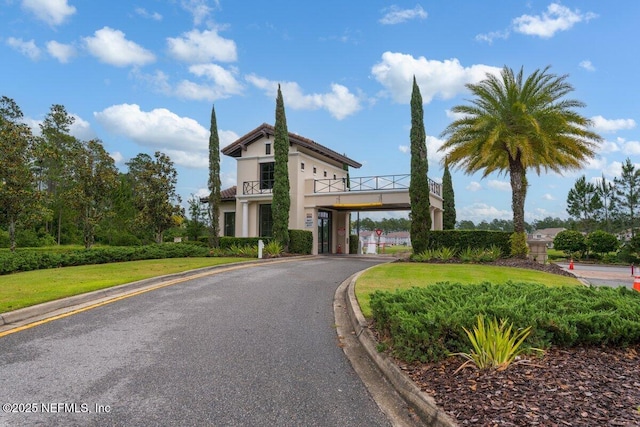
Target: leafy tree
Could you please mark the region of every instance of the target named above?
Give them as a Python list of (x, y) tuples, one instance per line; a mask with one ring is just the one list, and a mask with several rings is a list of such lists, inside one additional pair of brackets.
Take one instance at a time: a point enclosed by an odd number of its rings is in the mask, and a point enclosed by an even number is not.
[(289, 140), (284, 103), (279, 84), (277, 93), (275, 123), (274, 148), (274, 180), (272, 206), (273, 224), (273, 237), (281, 244), (285, 251), (288, 251), (289, 238), (288, 225), (289, 225), (290, 195), (290, 188), (288, 170)]
[(221, 187), (220, 176), (220, 157), (219, 138), (217, 128), (217, 124), (215, 112), (215, 108), (212, 106), (209, 144), (209, 176), (208, 185), (210, 193), (209, 196), (210, 221), (209, 238), (209, 246), (213, 248), (218, 248), (219, 244), (220, 226), (219, 222), (220, 214)]
[(430, 202), (430, 191), (427, 174), (428, 170), (426, 139), (422, 98), (414, 75), (411, 102), (411, 128), (410, 132), (411, 162), (411, 176), (409, 190), (411, 209), (411, 226), (410, 235), (414, 253), (420, 253), (427, 249), (428, 241), (428, 234), (431, 229)]
[(451, 176), (448, 164), (445, 159), (443, 179), (442, 182), (443, 210), (444, 208), (443, 219), (443, 229), (448, 230), (452, 230), (455, 228), (456, 220), (455, 197)]
[[(482, 170), (484, 178), (494, 172), (509, 174), (512, 191), (512, 203), (514, 230), (519, 236), (516, 241), (526, 240), (525, 232), (524, 209), (528, 182), (526, 176), (527, 170), (532, 169), (539, 175), (541, 170), (560, 172), (566, 169), (578, 169), (586, 159), (593, 156), (596, 141), (601, 137), (588, 129), (590, 121), (576, 112), (576, 108), (585, 106), (581, 101), (563, 98), (574, 89), (566, 80), (567, 75), (557, 76), (548, 72), (549, 67), (535, 71), (525, 79), (522, 67), (517, 74), (505, 65), (499, 77), (491, 74), (477, 84), (466, 84), (468, 88), (475, 97), (469, 105), (455, 106), (452, 111), (463, 116), (449, 125), (442, 133), (448, 138), (440, 149), (447, 153), (447, 161), (462, 168), (468, 175)], [(526, 256), (526, 252), (511, 253), (515, 256)]]
[(586, 181), (585, 174), (575, 182), (574, 187), (569, 192), (567, 198), (567, 212), (581, 222), (583, 231), (590, 231), (592, 224), (596, 222), (598, 212), (601, 210), (603, 205), (598, 193), (596, 186), (592, 183)]
[(557, 234), (553, 241), (554, 249), (562, 250), (569, 255), (576, 253), (583, 253), (587, 248), (586, 241), (584, 235), (580, 232), (572, 230), (564, 230)]
[(138, 211), (136, 219), (137, 224), (144, 230), (148, 230), (153, 233), (156, 243), (163, 243), (163, 231), (180, 224), (183, 214), (182, 209), (178, 204), (182, 201), (176, 191), (177, 173), (170, 158), (157, 150), (153, 159), (147, 154), (141, 153), (126, 163), (129, 168), (129, 174), (132, 184), (134, 204)]
[(571, 229), (572, 223), (571, 221), (560, 219), (562, 218), (548, 216), (541, 220), (536, 220), (532, 226), (534, 230), (538, 230), (548, 228), (564, 228)]
[(76, 185), (73, 190), (72, 204), (75, 208), (82, 228), (85, 248), (90, 249), (95, 240), (96, 227), (111, 211), (111, 196), (118, 182), (118, 172), (113, 159), (105, 150), (100, 140), (92, 140), (83, 145), (80, 145), (74, 157), (75, 181)]
[(140, 229), (136, 225), (136, 219), (138, 212), (134, 201), (133, 180), (130, 174), (126, 173), (119, 173), (116, 182), (109, 196), (111, 203), (111, 215), (108, 215), (102, 222), (102, 226), (98, 231), (101, 236), (101, 240), (111, 245), (119, 245), (123, 246), (140, 244), (139, 233)]
[(78, 149), (79, 142), (69, 134), (70, 126), (75, 122), (73, 116), (69, 115), (64, 106), (54, 103), (40, 126), (42, 135), (37, 148), (38, 163), (41, 180), (39, 187), (46, 189), (48, 207), (53, 213), (55, 224), (47, 224), (47, 227), (55, 237), (59, 245), (62, 239), (63, 218), (69, 219), (72, 215), (68, 208), (71, 204), (73, 193), (71, 189), (75, 183), (73, 169), (68, 166), (73, 163), (73, 152)]
[(587, 236), (586, 242), (590, 250), (596, 253), (600, 254), (604, 254), (610, 252), (616, 251), (619, 246), (619, 241), (615, 235), (602, 230), (596, 230)]
[(21, 222), (27, 222), (30, 217), (35, 214), (34, 210), (39, 201), (39, 194), (35, 186), (35, 177), (31, 168), (33, 157), (33, 139), (29, 127), (18, 121), (24, 117), (19, 107), (13, 99), (3, 96), (0, 101), (0, 218), (7, 226), (9, 236), (10, 250), (15, 252), (16, 244), (16, 227)]
[(476, 225), (470, 220), (462, 220), (457, 223), (457, 228), (463, 230), (474, 230), (476, 229)]
[(622, 217), (627, 227), (631, 228), (632, 237), (636, 235), (635, 230), (638, 226), (638, 210), (640, 206), (640, 169), (636, 170), (634, 165), (628, 157), (622, 167), (621, 178), (614, 178), (615, 186), (615, 200), (619, 213)]
[(206, 229), (206, 223), (209, 218), (209, 214), (203, 204), (200, 198), (192, 194), (188, 202), (189, 207), (188, 209), (190, 217), (187, 223), (187, 234), (189, 238), (195, 241), (198, 241), (200, 235), (204, 233)]
[(611, 215), (614, 211), (615, 207), (614, 198), (615, 200), (615, 187), (613, 183), (607, 181), (602, 173), (602, 178), (596, 187), (596, 191), (602, 203), (601, 215), (604, 219), (604, 224), (606, 232), (611, 230)]

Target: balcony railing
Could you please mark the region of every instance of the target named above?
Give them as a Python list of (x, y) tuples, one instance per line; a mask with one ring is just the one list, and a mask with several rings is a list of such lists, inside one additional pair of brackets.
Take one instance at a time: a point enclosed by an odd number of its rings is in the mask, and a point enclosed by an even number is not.
[[(377, 191), (407, 189), (409, 188), (410, 178), (409, 174), (391, 175), (380, 176), (333, 179), (322, 179), (314, 180), (314, 193), (354, 192), (365, 191)], [(273, 180), (263, 180), (261, 181), (247, 181), (243, 182), (243, 195), (268, 194), (272, 194)], [(428, 182), (430, 191), (433, 195), (441, 196), (441, 184), (438, 183), (428, 178)]]
[(247, 181), (243, 182), (243, 195), (266, 194), (271, 194), (273, 186), (273, 180), (263, 180), (261, 181)]
[[(383, 176), (361, 177), (346, 179), (320, 179), (314, 181), (314, 192), (318, 193), (370, 191), (408, 189), (410, 182), (410, 174), (404, 174), (402, 175), (389, 175)], [(441, 197), (441, 184), (429, 179), (428, 180), (430, 192)]]

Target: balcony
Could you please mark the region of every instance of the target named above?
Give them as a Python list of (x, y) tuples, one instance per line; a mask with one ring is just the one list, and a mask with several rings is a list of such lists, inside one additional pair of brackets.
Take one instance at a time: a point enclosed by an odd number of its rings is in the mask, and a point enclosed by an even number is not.
[[(402, 175), (389, 175), (383, 176), (361, 177), (346, 179), (324, 179), (314, 180), (314, 193), (351, 192), (396, 190), (409, 189), (410, 179), (410, 174), (404, 174)], [(441, 197), (441, 184), (438, 183), (428, 178), (430, 193)]]

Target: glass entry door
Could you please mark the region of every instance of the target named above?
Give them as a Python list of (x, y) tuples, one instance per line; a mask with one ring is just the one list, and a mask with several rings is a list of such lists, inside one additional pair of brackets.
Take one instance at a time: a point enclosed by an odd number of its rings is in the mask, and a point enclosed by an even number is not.
[(326, 253), (330, 253), (331, 247), (331, 212), (323, 211), (318, 211), (318, 253), (321, 254)]

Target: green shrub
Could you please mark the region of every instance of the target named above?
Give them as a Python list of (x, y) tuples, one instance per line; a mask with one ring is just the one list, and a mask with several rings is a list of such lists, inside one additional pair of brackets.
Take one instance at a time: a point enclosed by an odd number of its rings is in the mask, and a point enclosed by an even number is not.
[(471, 247), (466, 247), (466, 248), (460, 251), (459, 252), (458, 257), (462, 262), (467, 263), (476, 261), (476, 257), (475, 252)]
[(284, 251), (282, 246), (279, 241), (273, 240), (272, 240), (264, 246), (263, 251), (264, 255), (268, 257), (279, 257), (283, 252)]
[(456, 254), (456, 250), (452, 248), (446, 247), (442, 247), (438, 249), (437, 249), (434, 255), (436, 259), (443, 261), (448, 261), (454, 258)]
[(526, 233), (523, 232), (519, 233), (513, 232), (509, 238), (510, 244), (510, 250), (509, 252), (510, 256), (518, 258), (524, 258), (527, 256), (528, 252), (527, 238)]
[(289, 252), (295, 254), (311, 254), (313, 247), (313, 235), (311, 231), (303, 230), (295, 230), (291, 229), (293, 230), (289, 230)]
[(349, 236), (349, 253), (352, 254), (358, 254), (359, 243), (359, 239), (358, 235), (353, 234)]
[(562, 251), (569, 256), (575, 253), (580, 253), (584, 252), (587, 248), (586, 241), (584, 235), (580, 232), (573, 230), (564, 230), (557, 234), (554, 239), (554, 248)]
[(455, 248), (459, 251), (467, 247), (484, 249), (489, 248), (494, 245), (500, 248), (503, 254), (510, 254), (510, 240), (511, 232), (480, 230), (437, 230), (429, 232), (428, 247), (430, 249), (445, 247)]
[(489, 320), (486, 324), (483, 315), (477, 316), (477, 325), (473, 327), (473, 331), (463, 328), (473, 348), (470, 353), (461, 352), (456, 354), (468, 360), (458, 370), (462, 368), (470, 362), (480, 369), (496, 368), (498, 370), (503, 370), (516, 360), (517, 357), (525, 352), (525, 348), (521, 346), (530, 333), (531, 327), (514, 331), (512, 324), (507, 325), (507, 323), (503, 318), (499, 323), (495, 318)]
[(201, 246), (178, 243), (180, 244), (167, 244), (132, 247), (103, 247), (90, 249), (72, 250), (62, 252), (27, 249), (22, 249), (15, 252), (0, 252), (0, 274), (7, 274), (22, 271), (29, 271), (33, 270), (72, 266), (152, 259), (191, 257), (202, 257), (209, 256), (209, 250)]
[(262, 240), (265, 245), (273, 238), (269, 237), (241, 237), (222, 236), (220, 239), (220, 248), (225, 249), (231, 248), (233, 246), (241, 247), (244, 246), (257, 246), (259, 240)]
[(376, 327), (381, 334), (383, 341), (396, 356), (407, 361), (433, 361), (441, 359), (451, 353), (470, 352), (469, 344), (463, 328), (471, 329), (477, 321), (477, 315), (481, 314), (488, 318), (504, 319), (518, 329), (532, 328), (524, 347), (546, 348), (552, 344), (560, 346), (597, 345), (622, 346), (640, 342), (640, 293), (625, 288), (593, 287), (547, 287), (543, 285), (527, 283), (511, 283), (496, 285), (490, 283), (474, 284), (446, 283), (394, 292), (374, 292), (371, 297), (371, 306)]

